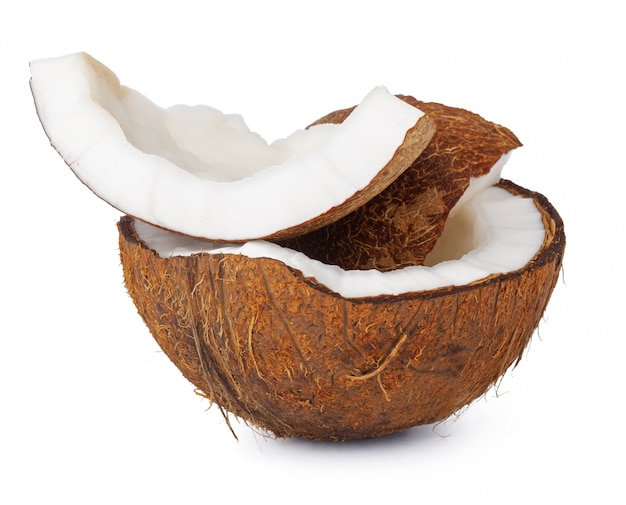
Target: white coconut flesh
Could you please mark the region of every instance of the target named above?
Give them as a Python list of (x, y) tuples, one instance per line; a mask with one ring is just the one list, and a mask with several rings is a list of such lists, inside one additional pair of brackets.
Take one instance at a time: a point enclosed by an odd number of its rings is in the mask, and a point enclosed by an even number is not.
[(40, 120), (52, 144), (74, 172), (93, 192), (118, 209), (152, 224), (191, 236), (231, 241), (265, 237), (320, 216), (365, 188), (389, 161), (423, 112), (395, 97), (382, 87), (375, 87), (342, 125), (318, 125), (270, 143), (249, 129), (241, 116), (223, 113), (213, 107), (177, 105), (163, 109), (138, 92), (121, 84), (113, 72), (85, 52), (31, 62), (31, 87)]
[(242, 244), (220, 244), (195, 239), (166, 231), (136, 220), (134, 229), (145, 245), (163, 257), (192, 255), (197, 253), (218, 254), (238, 254), (253, 258), (274, 258), (346, 298), (356, 298), (391, 295), (437, 289), (442, 287), (466, 285), (494, 274), (511, 272), (526, 266), (544, 243), (545, 230), (541, 215), (531, 198), (513, 195), (500, 187), (490, 186), (480, 190), (463, 202), (447, 220), (443, 233), (424, 266), (412, 266), (386, 272), (374, 270), (347, 270), (312, 259), (300, 252), (263, 240), (252, 241)]

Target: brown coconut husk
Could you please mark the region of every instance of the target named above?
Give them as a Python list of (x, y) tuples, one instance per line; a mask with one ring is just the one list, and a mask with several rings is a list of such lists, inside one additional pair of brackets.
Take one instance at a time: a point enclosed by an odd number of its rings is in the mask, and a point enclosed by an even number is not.
[(542, 215), (547, 235), (542, 247), (524, 268), (467, 285), (399, 295), (346, 299), (278, 261), (227, 254), (196, 254), (186, 257), (161, 258), (138, 239), (129, 216), (119, 222), (121, 259), (127, 288), (147, 326), (164, 352), (199, 391), (222, 409), (277, 436), (340, 440), (380, 436), (445, 419), (485, 393), (510, 366), (517, 363), (539, 322), (561, 270), (565, 239), (562, 220), (546, 198), (505, 181), (500, 185), (512, 193), (533, 198)]
[[(522, 144), (510, 130), (463, 109), (417, 100), (413, 97), (399, 95), (401, 99), (423, 111), (434, 120), (437, 130), (430, 143), (408, 169), (392, 184), (374, 198), (348, 215), (314, 232), (284, 241), (282, 245), (298, 250), (325, 263), (337, 264), (345, 269), (375, 269), (386, 271), (413, 265), (422, 265), (441, 234), (449, 213), (468, 187), (471, 178), (485, 175), (502, 156)], [(352, 112), (352, 108), (333, 112), (312, 124), (341, 123)]]

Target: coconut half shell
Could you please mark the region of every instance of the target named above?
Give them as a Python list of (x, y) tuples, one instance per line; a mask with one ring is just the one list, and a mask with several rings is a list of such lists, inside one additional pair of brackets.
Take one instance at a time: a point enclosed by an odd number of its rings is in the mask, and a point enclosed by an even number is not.
[(252, 425), (282, 437), (342, 440), (380, 436), (445, 419), (485, 393), (510, 366), (517, 363), (539, 322), (560, 272), (565, 244), (563, 222), (546, 198), (508, 182), (500, 183), (509, 192), (532, 198), (541, 213), (546, 232), (543, 245), (525, 268), (505, 274), (497, 274), (468, 285), (391, 296), (344, 298), (278, 261), (265, 258), (255, 259), (233, 254), (200, 254), (162, 258), (144, 245), (135, 232), (133, 218), (123, 217), (119, 224), (121, 257), (126, 285), (140, 313), (158, 344), (191, 383), (209, 400)]
[[(419, 101), (412, 97), (399, 95), (401, 99), (425, 112), (435, 123), (437, 130), (430, 143), (408, 169), (395, 182), (366, 204), (339, 220), (310, 234), (299, 236), (281, 243), (326, 263), (336, 264), (345, 269), (373, 269), (387, 271), (411, 265), (422, 265), (440, 237), (449, 213), (467, 189), (471, 179), (487, 175), (504, 155), (522, 145), (516, 136), (506, 128), (488, 121), (469, 111), (436, 103)], [(333, 112), (312, 124), (341, 123), (351, 112), (352, 108)]]

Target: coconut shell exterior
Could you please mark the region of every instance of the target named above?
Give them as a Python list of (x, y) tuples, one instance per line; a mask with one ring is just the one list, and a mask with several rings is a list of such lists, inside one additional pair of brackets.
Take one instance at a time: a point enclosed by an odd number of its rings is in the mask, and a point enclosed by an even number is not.
[(161, 258), (138, 239), (129, 216), (119, 222), (121, 257), (126, 285), (142, 317), (161, 348), (193, 385), (223, 410), (277, 436), (340, 440), (375, 437), (443, 420), (485, 393), (510, 366), (517, 363), (539, 322), (560, 273), (565, 244), (563, 222), (545, 197), (504, 181), (500, 184), (511, 192), (533, 198), (545, 222), (546, 236), (543, 246), (523, 269), (490, 277), (470, 285), (390, 296), (346, 299), (278, 261), (227, 254), (197, 254), (186, 257)]
[[(425, 112), (435, 122), (437, 130), (430, 143), (408, 169), (385, 190), (350, 214), (314, 232), (284, 241), (281, 245), (302, 251), (309, 256), (324, 262), (338, 265), (345, 269), (373, 269), (387, 271), (411, 265), (422, 265), (441, 234), (449, 213), (468, 187), (471, 178), (486, 175), (501, 156), (522, 145), (516, 136), (509, 130), (466, 110), (436, 103), (419, 101), (412, 97), (399, 95), (401, 99)], [(333, 112), (312, 124), (341, 123), (352, 112), (351, 108)]]

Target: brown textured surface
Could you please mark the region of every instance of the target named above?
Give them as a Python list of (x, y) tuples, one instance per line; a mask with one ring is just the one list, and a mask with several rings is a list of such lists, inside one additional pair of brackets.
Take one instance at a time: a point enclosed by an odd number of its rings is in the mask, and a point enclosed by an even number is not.
[[(432, 249), (440, 235), (449, 212), (468, 186), (470, 178), (486, 174), (501, 157), (521, 144), (512, 132), (468, 111), (435, 103), (422, 102), (407, 96), (399, 97), (427, 113), (435, 122), (437, 130), (431, 142), (411, 166), (389, 187), (367, 203), (336, 222), (314, 232), (285, 241), (282, 245), (299, 250), (326, 263), (336, 264), (346, 269), (376, 269), (385, 271), (410, 265), (423, 264), (426, 256)], [(313, 124), (342, 122), (352, 109), (332, 112)]]
[(563, 225), (559, 215), (544, 197), (503, 181), (502, 186), (514, 193), (533, 197), (543, 216), (547, 234), (543, 247), (524, 269), (479, 281), (471, 285), (389, 297), (344, 299), (277, 261), (269, 259), (251, 259), (243, 256), (198, 254), (188, 257), (161, 258), (142, 244), (135, 235), (132, 218), (124, 217), (120, 222), (120, 249), (126, 285), (140, 313), (159, 345), (189, 381), (222, 409), (281, 437), (297, 436), (333, 440), (375, 437), (418, 425), (442, 420), (485, 393), (511, 365), (517, 362), (536, 328), (558, 278), (565, 244)]

